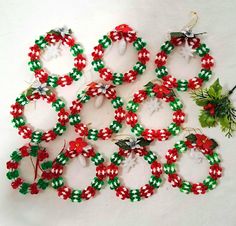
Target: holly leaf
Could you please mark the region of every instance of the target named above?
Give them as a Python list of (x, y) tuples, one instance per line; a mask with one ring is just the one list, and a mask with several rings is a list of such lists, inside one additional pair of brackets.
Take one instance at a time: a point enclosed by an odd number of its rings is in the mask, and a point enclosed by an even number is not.
[(208, 104), (209, 100), (207, 99), (198, 99), (195, 101), (198, 106), (204, 106)]
[(219, 98), (221, 97), (222, 93), (222, 87), (219, 82), (219, 79), (217, 79), (210, 87), (208, 91), (209, 95), (213, 97), (218, 99)]
[(207, 111), (203, 110), (202, 110), (200, 115), (199, 116), (199, 121), (202, 127), (212, 127), (216, 126), (217, 122), (216, 123), (215, 117), (211, 116)]
[(213, 142), (212, 143), (211, 149), (214, 150), (218, 145), (218, 143), (213, 139), (209, 139)]
[(183, 37), (184, 37), (184, 34), (181, 32), (171, 32), (170, 34), (171, 38), (176, 37), (176, 38)]
[(197, 142), (196, 141), (196, 136), (193, 134), (189, 134), (191, 135), (186, 136), (186, 139), (192, 142), (193, 143)]
[(130, 148), (130, 146), (126, 143), (130, 141), (128, 140), (120, 140), (115, 143), (115, 144), (119, 146), (121, 148), (125, 150), (129, 150)]
[(31, 96), (33, 92), (35, 89), (36, 88), (30, 88), (28, 89), (27, 89), (25, 93), (26, 97), (29, 96)]
[(138, 144), (142, 147), (147, 146), (152, 142), (150, 141), (149, 141), (141, 137), (142, 138), (138, 138)]
[(228, 119), (227, 116), (223, 116), (225, 117), (219, 118), (219, 122), (221, 126), (221, 128), (223, 132), (230, 128), (230, 124)]
[(155, 85), (151, 82), (149, 82), (145, 85), (143, 86), (147, 88), (151, 88)]

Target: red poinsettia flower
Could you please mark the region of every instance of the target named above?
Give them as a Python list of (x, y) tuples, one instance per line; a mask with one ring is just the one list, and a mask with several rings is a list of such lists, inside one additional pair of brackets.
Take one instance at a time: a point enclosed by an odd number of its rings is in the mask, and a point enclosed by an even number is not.
[(170, 94), (170, 90), (167, 88), (161, 85), (155, 84), (153, 88), (153, 90), (156, 94), (157, 99), (158, 98), (162, 98), (167, 95)]
[(119, 32), (127, 33), (133, 30), (133, 29), (126, 24), (122, 24), (120, 25), (115, 27), (115, 30)]
[(78, 138), (74, 141), (70, 141), (69, 144), (70, 151), (71, 150), (75, 150), (78, 154), (82, 153), (83, 149), (83, 148), (87, 146), (87, 142), (85, 142), (82, 138)]
[(213, 144), (213, 142), (204, 135), (202, 134), (196, 134), (196, 139), (197, 137), (196, 144), (198, 147), (199, 148), (210, 150)]

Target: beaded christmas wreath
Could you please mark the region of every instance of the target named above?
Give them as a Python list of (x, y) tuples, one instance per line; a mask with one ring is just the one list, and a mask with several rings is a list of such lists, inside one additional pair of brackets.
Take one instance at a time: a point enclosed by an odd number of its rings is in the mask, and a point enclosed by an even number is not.
[[(45, 36), (40, 36), (38, 40), (36, 40), (34, 46), (30, 47), (29, 58), (30, 56), (29, 67), (30, 65), (30, 70), (34, 72), (36, 78), (37, 78), (43, 83), (47, 83), (47, 85), (54, 88), (58, 86), (58, 85), (64, 87), (64, 86), (72, 84), (73, 81), (77, 81), (82, 75), (82, 71), (86, 64), (86, 59), (82, 54), (83, 50), (80, 44), (75, 43), (75, 41), (71, 34), (73, 34), (71, 30), (63, 27), (63, 28), (51, 30), (52, 31), (47, 32)], [(69, 47), (72, 54), (74, 58), (74, 67), (71, 72), (65, 75), (61, 75), (61, 76), (53, 74), (49, 74), (42, 64), (41, 59), (41, 54), (45, 51), (47, 47), (57, 44), (58, 43)]]
[[(184, 121), (185, 115), (183, 111), (181, 110), (183, 106), (180, 100), (176, 98), (173, 91), (167, 88), (163, 85), (156, 84), (149, 82), (145, 87), (145, 89), (141, 90), (134, 94), (133, 99), (127, 103), (127, 109), (128, 112), (126, 118), (126, 123), (132, 127), (131, 131), (137, 136), (142, 136), (144, 139), (152, 141), (152, 140), (157, 139), (160, 141), (166, 140), (172, 135), (177, 135), (181, 130), (180, 126)], [(145, 128), (138, 122), (138, 118), (136, 113), (138, 110), (139, 106), (144, 100), (149, 97), (155, 97), (164, 100), (165, 102), (169, 102), (170, 107), (173, 111), (173, 121), (167, 129), (153, 129)]]
[[(121, 140), (116, 143), (119, 147), (119, 151), (114, 153), (111, 157), (111, 164), (107, 168), (108, 183), (111, 189), (116, 191), (116, 196), (123, 200), (128, 199), (133, 202), (135, 201), (139, 201), (143, 198), (147, 198), (154, 194), (155, 189), (159, 188), (162, 181), (160, 177), (162, 173), (162, 165), (157, 161), (157, 157), (152, 151), (148, 151), (145, 146), (149, 145), (150, 142), (143, 139), (144, 138), (139, 138), (134, 140), (135, 139)], [(122, 162), (131, 154), (132, 151), (139, 156), (144, 158), (145, 162), (146, 160), (150, 166), (151, 170), (151, 176), (148, 183), (144, 185), (138, 189), (129, 189), (123, 185), (122, 185), (118, 176), (119, 167)]]
[[(146, 64), (149, 60), (149, 51), (145, 48), (146, 44), (143, 39), (137, 36), (135, 31), (126, 24), (123, 24), (116, 27), (114, 31), (110, 31), (108, 35), (104, 35), (102, 39), (99, 40), (99, 44), (95, 47), (92, 53), (93, 60), (92, 64), (96, 72), (99, 72), (100, 77), (106, 81), (112, 81), (116, 85), (120, 85), (124, 82), (133, 82), (136, 78), (138, 74), (142, 74), (146, 69)], [(105, 50), (113, 43), (111, 42), (121, 41), (119, 40), (124, 39), (128, 43), (132, 43), (134, 47), (138, 52), (138, 62), (134, 65), (133, 69), (132, 69), (125, 73), (114, 73), (109, 69), (105, 67), (105, 64), (102, 58), (103, 58)]]
[[(25, 139), (30, 139), (32, 143), (39, 143), (42, 141), (48, 142), (55, 139), (58, 135), (62, 135), (66, 129), (66, 125), (69, 120), (69, 113), (65, 109), (65, 103), (61, 99), (57, 98), (55, 94), (50, 90), (46, 86), (46, 84), (33, 84), (27, 91), (22, 93), (16, 100), (15, 104), (11, 105), (11, 112), (10, 112), (13, 117), (12, 122), (14, 126), (18, 129), (18, 133)], [(24, 108), (29, 102), (39, 100), (37, 99), (42, 99), (47, 101), (47, 103), (51, 103), (52, 107), (58, 114), (58, 121), (54, 128), (48, 131), (44, 132), (38, 130), (32, 131), (30, 124), (29, 126), (23, 116), (24, 112)]]
[[(80, 202), (83, 200), (87, 200), (95, 196), (96, 192), (100, 190), (104, 184), (104, 181), (106, 177), (106, 168), (104, 164), (103, 165), (104, 160), (101, 154), (97, 152), (95, 152), (93, 147), (91, 146), (81, 138), (78, 138), (74, 141), (69, 142), (69, 147), (66, 151), (59, 154), (56, 158), (54, 162), (51, 170), (53, 178), (51, 183), (53, 188), (57, 190), (58, 196), (65, 200), (69, 199), (73, 202)], [(68, 164), (69, 160), (74, 158), (78, 156), (78, 155), (82, 155), (86, 158), (91, 158), (91, 160), (96, 166), (96, 175), (91, 183), (91, 185), (86, 188), (82, 190), (73, 189), (66, 185), (65, 184), (62, 175), (64, 171), (64, 165)]]
[[(13, 189), (19, 189), (20, 194), (38, 194), (40, 190), (45, 190), (48, 186), (51, 179), (51, 175), (50, 170), (51, 170), (52, 162), (46, 160), (49, 156), (47, 151), (38, 146), (32, 146), (29, 144), (27, 144), (16, 150), (11, 154), (11, 160), (6, 163), (7, 168), (8, 170), (7, 174), (7, 178), (12, 181), (11, 185)], [(36, 167), (40, 164), (41, 169), (42, 173), (40, 177), (37, 181), (30, 184), (30, 183), (23, 181), (25, 180), (20, 177), (19, 169), (20, 163), (22, 159), (29, 156), (32, 157), (37, 158)], [(35, 176), (35, 180), (37, 176), (37, 170)]]
[[(113, 85), (107, 85), (93, 82), (88, 86), (87, 90), (82, 91), (77, 97), (77, 100), (73, 101), (70, 109), (71, 113), (69, 117), (70, 124), (74, 126), (76, 131), (81, 136), (87, 136), (88, 139), (92, 140), (96, 140), (99, 138), (103, 140), (109, 139), (113, 133), (118, 133), (122, 127), (122, 123), (125, 118), (126, 111), (122, 108), (123, 104), (122, 99), (116, 95), (116, 91)], [(91, 97), (99, 96), (100, 95), (104, 95), (107, 99), (111, 100), (112, 105), (115, 110), (115, 114), (114, 119), (110, 125), (110, 126), (99, 130), (97, 129), (90, 129), (83, 123), (81, 123), (81, 119), (79, 114), (81, 110), (84, 103), (88, 102)]]
[[(182, 32), (172, 32), (170, 40), (165, 42), (161, 47), (161, 51), (156, 55), (155, 63), (157, 67), (155, 71), (158, 78), (162, 79), (166, 85), (170, 88), (177, 88), (178, 91), (187, 91), (189, 87), (191, 89), (196, 89), (201, 87), (203, 82), (209, 80), (212, 74), (211, 68), (214, 64), (213, 57), (209, 53), (210, 49), (205, 44), (200, 42), (200, 40), (197, 36), (197, 34), (193, 34), (190, 30)], [(182, 46), (187, 44), (186, 48), (190, 48), (192, 54), (196, 54), (201, 57), (201, 64), (202, 68), (198, 76), (191, 79), (190, 80), (182, 79), (177, 80), (174, 76), (168, 75), (168, 70), (166, 66), (167, 62), (168, 55), (173, 51), (176, 46)]]
[[(191, 134), (187, 136), (185, 141), (180, 141), (175, 144), (173, 149), (168, 150), (166, 157), (167, 162), (164, 166), (164, 171), (168, 176), (168, 180), (172, 185), (174, 187), (179, 187), (180, 191), (187, 194), (192, 193), (197, 195), (200, 194), (205, 194), (206, 192), (215, 188), (217, 184), (217, 179), (221, 177), (222, 169), (219, 164), (220, 163), (220, 159), (217, 153), (213, 151), (218, 145), (214, 140), (209, 138), (202, 134)], [(209, 174), (205, 180), (201, 183), (191, 183), (182, 179), (176, 172), (176, 166), (175, 164), (178, 159), (179, 155), (187, 151), (188, 148), (195, 148), (203, 154), (207, 158), (210, 165)]]

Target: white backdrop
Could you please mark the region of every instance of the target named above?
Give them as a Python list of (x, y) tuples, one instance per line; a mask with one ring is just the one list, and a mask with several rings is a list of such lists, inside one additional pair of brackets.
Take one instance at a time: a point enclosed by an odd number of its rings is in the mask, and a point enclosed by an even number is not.
[[(9, 113), (10, 107), (19, 93), (27, 88), (33, 77), (28, 67), (28, 49), (38, 37), (53, 28), (65, 25), (71, 27), (77, 40), (84, 46), (87, 59), (91, 62), (90, 54), (98, 39), (121, 23), (127, 23), (137, 31), (139, 36), (143, 37), (148, 43), (147, 47), (151, 53), (151, 60), (144, 75), (132, 84), (120, 86), (117, 90), (126, 102), (131, 98), (132, 94), (149, 81), (155, 78), (153, 61), (156, 54), (165, 38), (168, 31), (176, 31), (182, 28), (188, 20), (189, 12), (193, 10), (198, 12), (200, 19), (194, 31), (199, 32), (207, 31), (208, 35), (203, 38), (208, 45), (216, 61), (215, 73), (208, 85), (218, 77), (225, 88), (230, 88), (236, 84), (235, 70), (236, 32), (235, 26), (236, 14), (236, 2), (232, 0), (196, 1), (126, 0), (60, 1), (0, 0), (0, 59), (1, 71), (0, 82), (1, 86), (0, 131), (1, 169), (0, 182), (1, 186), (0, 199), (0, 226), (41, 226), (88, 225), (129, 226), (133, 225), (142, 226), (162, 225), (195, 226), (203, 225), (208, 226), (236, 226), (236, 196), (235, 189), (236, 185), (235, 170), (236, 163), (235, 138), (229, 139), (225, 138), (218, 128), (201, 130), (207, 135), (215, 139), (220, 145), (217, 150), (220, 154), (223, 160), (224, 173), (219, 185), (216, 189), (203, 196), (186, 195), (173, 188), (166, 180), (155, 195), (148, 199), (137, 203), (132, 203), (116, 198), (115, 193), (106, 186), (95, 199), (78, 204), (59, 199), (55, 191), (51, 188), (36, 196), (24, 196), (10, 188), (10, 183), (6, 178), (5, 163), (14, 149), (26, 143), (17, 133), (10, 123), (11, 118)], [(51, 108), (44, 103), (40, 102), (35, 105), (27, 105), (26, 114), (28, 121), (37, 127), (44, 129), (49, 128), (56, 122), (55, 114)], [(94, 167), (82, 167), (76, 159), (68, 165), (65, 177), (71, 186), (83, 188), (93, 177)], [(112, 109), (109, 103), (105, 102), (101, 108), (93, 110), (93, 100), (86, 105), (82, 115), (85, 122), (92, 122), (93, 126), (101, 127), (107, 125), (112, 118)], [(186, 153), (180, 160), (180, 171), (185, 178), (191, 180), (203, 180), (207, 173), (208, 167), (206, 160), (199, 164)], [(127, 53), (121, 57), (117, 51), (116, 44), (105, 57), (108, 65), (114, 70), (123, 72), (130, 68), (136, 61), (136, 54), (132, 47), (128, 48)], [(199, 58), (193, 59), (189, 65), (176, 53), (170, 59), (169, 65), (171, 73), (189, 78), (200, 70)], [(57, 89), (59, 96), (65, 98), (68, 107), (77, 94), (90, 79), (97, 80), (97, 73), (89, 71), (89, 65), (86, 69), (85, 78), (69, 87)], [(167, 126), (170, 119), (170, 110), (164, 103), (161, 110), (150, 117), (145, 110), (145, 104), (140, 113), (140, 120), (147, 126)], [(136, 187), (144, 184), (148, 177), (148, 167), (141, 161), (129, 174), (124, 174), (123, 178), (126, 184), (131, 187)], [(184, 110), (188, 116), (185, 127), (200, 127), (197, 117), (200, 109), (192, 102), (188, 93), (180, 93), (179, 97), (183, 100), (185, 105)], [(65, 140), (69, 141), (77, 136), (71, 126), (62, 137), (46, 145), (53, 159), (61, 149)], [(72, 60), (69, 54), (46, 64), (54, 72), (66, 72), (71, 68)], [(159, 159), (163, 162), (166, 151), (173, 146), (174, 142), (184, 137), (183, 133), (177, 137), (161, 143), (155, 142), (150, 149), (159, 155)], [(109, 159), (110, 155), (118, 148), (110, 141), (94, 142), (95, 147)], [(25, 160), (22, 164), (22, 176), (32, 181), (32, 168), (29, 161)], [(121, 133), (128, 133), (130, 128), (124, 127)], [(236, 97), (234, 93), (234, 102)]]

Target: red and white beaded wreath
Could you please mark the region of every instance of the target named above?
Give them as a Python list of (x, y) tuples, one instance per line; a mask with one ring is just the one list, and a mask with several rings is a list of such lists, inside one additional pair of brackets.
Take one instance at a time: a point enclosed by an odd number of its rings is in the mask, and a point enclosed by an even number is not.
[[(40, 190), (45, 190), (48, 186), (51, 179), (51, 172), (52, 162), (46, 160), (49, 156), (47, 151), (41, 147), (28, 144), (27, 144), (14, 151), (11, 155), (11, 160), (6, 163), (6, 166), (8, 170), (7, 174), (7, 178), (12, 181), (11, 185), (13, 189), (19, 189), (19, 192), (24, 195), (29, 193), (33, 195), (38, 194)], [(40, 178), (32, 183), (25, 182), (25, 180), (20, 177), (19, 168), (21, 160), (26, 157), (33, 157), (37, 159), (36, 162), (36, 167), (40, 166), (41, 171), (42, 171)], [(37, 177), (37, 169), (35, 169), (35, 181)]]
[[(166, 157), (167, 162), (164, 166), (164, 170), (167, 175), (168, 173), (168, 180), (172, 185), (174, 187), (179, 187), (180, 191), (187, 194), (192, 193), (197, 195), (200, 194), (205, 194), (206, 192), (215, 188), (217, 184), (217, 179), (221, 177), (222, 173), (222, 169), (219, 164), (220, 163), (220, 159), (217, 153), (213, 151), (218, 145), (214, 140), (209, 138), (202, 134), (191, 134), (187, 136), (185, 141), (180, 141), (175, 144), (173, 149), (168, 150)], [(188, 148), (195, 148), (203, 154), (207, 159), (210, 165), (209, 174), (205, 180), (201, 183), (193, 183), (183, 180), (176, 172), (176, 162), (181, 154), (187, 151)]]
[[(145, 87), (145, 89), (141, 90), (134, 94), (133, 99), (127, 103), (127, 109), (128, 112), (126, 118), (126, 123), (132, 127), (131, 131), (137, 136), (141, 136), (145, 139), (151, 141), (156, 139), (160, 141), (166, 140), (172, 135), (177, 135), (181, 130), (180, 125), (184, 122), (185, 116), (184, 112), (181, 110), (183, 106), (180, 100), (176, 98), (172, 90), (168, 89), (163, 85), (156, 84), (149, 82)], [(173, 111), (173, 121), (167, 129), (154, 129), (144, 128), (138, 121), (138, 117), (136, 113), (138, 110), (140, 104), (149, 97), (161, 99), (169, 103), (170, 107)]]
[[(72, 36), (72, 31), (64, 27), (63, 28), (55, 29), (47, 32), (45, 36), (40, 36), (38, 40), (36, 40), (34, 46), (30, 47), (29, 58), (30, 56), (30, 63), (29, 61), (30, 70), (34, 72), (36, 78), (37, 78), (43, 83), (47, 83), (48, 86), (54, 87), (60, 86), (64, 87), (64, 86), (72, 84), (73, 81), (77, 81), (82, 75), (82, 71), (86, 64), (86, 60), (82, 53), (84, 52), (80, 44), (77, 44)], [(74, 58), (74, 66), (72, 69), (72, 71), (67, 74), (61, 76), (53, 74), (49, 74), (46, 68), (43, 67), (41, 60), (41, 56), (44, 51), (49, 47), (53, 47), (58, 43), (69, 47), (72, 54)]]
[[(119, 151), (114, 153), (111, 157), (111, 164), (107, 168), (108, 183), (111, 189), (116, 191), (116, 196), (123, 200), (128, 199), (133, 202), (135, 201), (139, 201), (143, 198), (148, 198), (154, 194), (155, 189), (159, 188), (162, 181), (161, 177), (162, 171), (162, 164), (157, 161), (157, 157), (152, 151), (148, 151), (146, 147), (150, 142), (146, 141), (142, 138), (135, 139), (131, 138), (132, 139), (122, 140), (116, 143), (119, 147)], [(129, 189), (120, 183), (120, 180), (118, 176), (120, 164), (133, 153), (130, 152), (134, 152), (136, 156), (137, 155), (144, 158), (145, 162), (146, 160), (150, 166), (151, 172), (151, 176), (148, 183), (144, 185), (138, 189)]]
[[(46, 84), (37, 83), (36, 85), (34, 84), (26, 91), (21, 94), (16, 100), (15, 104), (11, 105), (11, 112), (10, 112), (13, 117), (12, 122), (14, 126), (18, 129), (18, 133), (25, 139), (30, 139), (32, 143), (39, 143), (42, 141), (48, 142), (55, 139), (58, 135), (62, 135), (66, 129), (66, 125), (69, 120), (69, 113), (65, 109), (65, 103), (61, 99), (57, 98), (55, 94), (50, 90), (46, 86)], [(41, 99), (45, 100), (52, 105), (53, 109), (57, 112), (58, 116), (58, 121), (54, 128), (45, 132), (38, 130), (33, 131), (30, 125), (28, 125), (24, 117), (23, 118), (24, 112), (24, 108), (29, 102), (39, 100), (37, 99)]]
[[(106, 168), (104, 164), (103, 165), (104, 160), (101, 154), (97, 152), (95, 152), (93, 147), (91, 146), (81, 138), (78, 138), (74, 141), (69, 142), (69, 147), (66, 151), (59, 154), (56, 158), (54, 162), (51, 170), (53, 179), (51, 183), (53, 188), (57, 190), (58, 196), (65, 200), (69, 199), (73, 202), (80, 202), (83, 200), (87, 200), (95, 196), (96, 192), (100, 190), (104, 184), (104, 181), (106, 177)], [(77, 189), (73, 189), (66, 185), (62, 176), (64, 172), (64, 168), (66, 164), (68, 164), (70, 160), (78, 156), (78, 155), (82, 155), (86, 158), (91, 158), (91, 160), (96, 166), (96, 175), (90, 185), (86, 188), (82, 190)]]
[[(100, 139), (105, 140), (111, 137), (113, 133), (118, 133), (122, 127), (122, 123), (125, 118), (126, 113), (122, 106), (123, 106), (123, 100), (119, 97), (117, 95), (113, 85), (108, 85), (94, 82), (89, 85), (87, 89), (83, 91), (77, 96), (77, 100), (73, 101), (70, 110), (71, 112), (69, 118), (70, 124), (74, 126), (76, 131), (81, 136), (87, 136), (88, 139), (95, 140)], [(81, 123), (80, 112), (84, 103), (88, 102), (91, 97), (99, 96), (100, 95), (104, 95), (107, 99), (111, 100), (112, 105), (115, 110), (115, 115), (113, 120), (109, 127), (106, 127), (99, 130), (97, 129), (89, 129), (88, 126), (83, 123)]]
[[(213, 58), (209, 53), (210, 49), (205, 44), (200, 42), (200, 39), (196, 36), (199, 34), (193, 34), (191, 30), (187, 30), (182, 32), (174, 32), (170, 33), (171, 39), (167, 41), (161, 46), (161, 50), (156, 56), (155, 63), (157, 67), (155, 71), (158, 78), (163, 80), (165, 85), (169, 88), (177, 88), (178, 91), (185, 91), (189, 89), (196, 89), (201, 87), (204, 81), (208, 81), (212, 74), (211, 68), (214, 66), (214, 62)], [(197, 77), (196, 76), (190, 80), (182, 79), (177, 80), (174, 76), (169, 75), (167, 67), (166, 67), (168, 56), (177, 46), (181, 46), (185, 48), (190, 52), (191, 56), (195, 54), (201, 57), (201, 64), (202, 68)]]
[[(94, 48), (94, 52), (92, 52), (93, 61), (92, 64), (95, 71), (99, 72), (100, 77), (106, 81), (112, 81), (114, 85), (120, 85), (124, 82), (133, 82), (136, 78), (138, 74), (142, 74), (146, 69), (146, 64), (149, 60), (149, 51), (145, 48), (146, 44), (143, 39), (137, 36), (135, 31), (126, 24), (123, 24), (116, 27), (114, 31), (110, 31), (108, 35), (104, 35), (102, 39), (99, 40), (99, 44)], [(109, 69), (105, 65), (103, 58), (105, 50), (113, 43), (111, 42), (121, 41), (119, 40), (124, 39), (128, 43), (132, 43), (134, 47), (138, 52), (138, 62), (134, 65), (133, 69), (132, 69), (125, 73), (114, 73)]]

